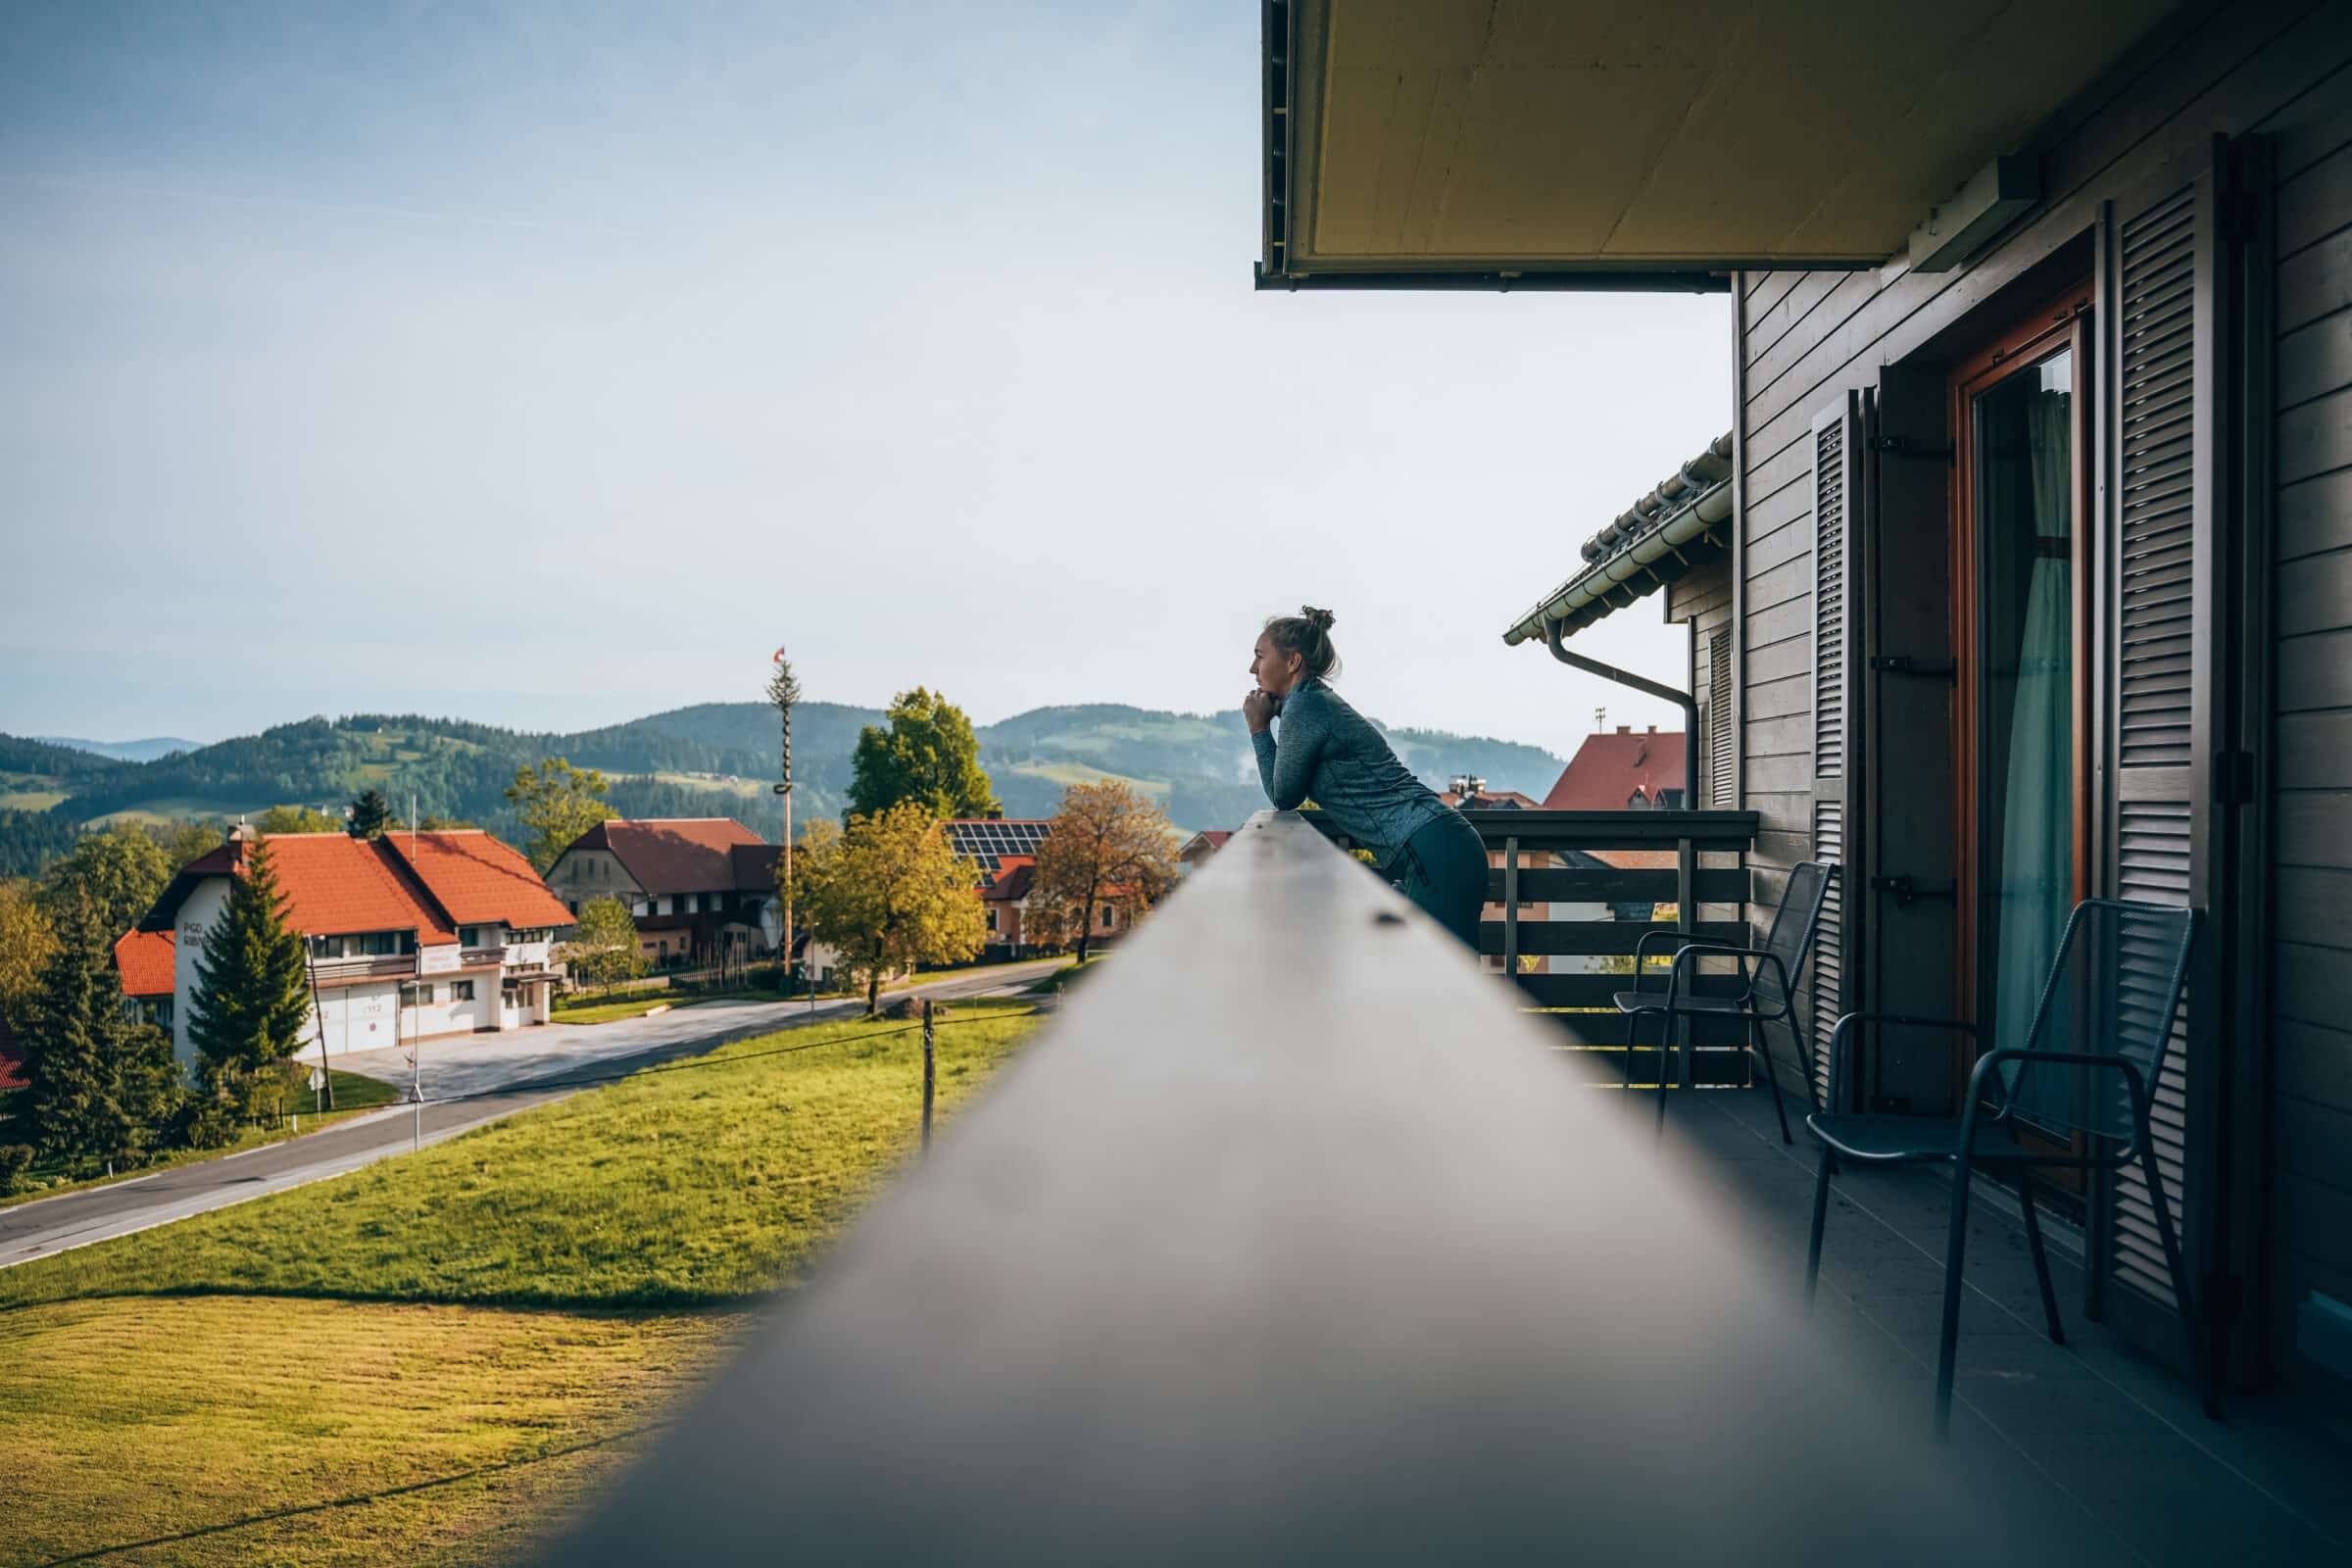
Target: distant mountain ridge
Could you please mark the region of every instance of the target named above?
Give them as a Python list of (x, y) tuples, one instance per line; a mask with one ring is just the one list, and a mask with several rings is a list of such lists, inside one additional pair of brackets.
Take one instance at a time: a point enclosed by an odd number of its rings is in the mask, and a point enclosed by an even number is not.
[[(519, 765), (559, 755), (612, 776), (612, 807), (631, 816), (733, 815), (773, 841), (783, 834), (783, 803), (771, 790), (777, 767), (777, 716), (766, 704), (699, 704), (583, 732), (530, 732), (426, 715), (356, 714), (333, 720), (316, 717), (144, 761), (111, 761), (90, 752), (0, 736), (0, 783), (19, 793), (0, 797), (0, 817), (44, 816), (41, 833), (17, 832), (15, 840), (50, 846), (58, 825), (128, 817), (231, 819), (278, 805), (307, 805), (333, 811), (363, 788), (380, 789), (398, 813), (460, 818), (514, 838), (519, 830), (504, 794)], [(1037, 709), (977, 729), (982, 760), (1008, 816), (1050, 816), (1068, 783), (1091, 778), (1124, 778), (1162, 803), (1179, 829), (1230, 828), (1264, 805), (1240, 713), (1194, 714), (1098, 703)], [(1459, 771), (1479, 774), (1494, 789), (1544, 796), (1564, 763), (1540, 746), (1402, 727), (1388, 732), (1402, 760), (1435, 788)], [(808, 701), (794, 710), (795, 817), (837, 816), (846, 804), (858, 732), (886, 721), (880, 710)], [(0, 830), (0, 876), (30, 870), (6, 849), (13, 835)]]
[(158, 737), (122, 742), (102, 742), (70, 737), (43, 736), (32, 738), (44, 744), (86, 752), (112, 760), (137, 762), (151, 761), (174, 753), (193, 752), (204, 743), (173, 737)]

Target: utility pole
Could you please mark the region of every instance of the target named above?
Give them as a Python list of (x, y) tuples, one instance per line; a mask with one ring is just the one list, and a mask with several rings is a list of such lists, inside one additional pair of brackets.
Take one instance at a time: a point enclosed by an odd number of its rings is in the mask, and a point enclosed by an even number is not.
[(771, 674), (765, 691), (778, 711), (780, 728), (780, 778), (773, 791), (783, 800), (784, 829), (779, 887), (782, 908), (779, 989), (788, 993), (792, 967), (793, 940), (793, 784), (791, 766), (791, 713), (801, 697), (801, 689), (785, 652), (781, 647), (773, 654)]
[(921, 1149), (926, 1154), (931, 1145), (935, 1084), (934, 1021), (932, 999), (925, 997), (922, 1003), (922, 1039), (923, 1060), (921, 1135)]

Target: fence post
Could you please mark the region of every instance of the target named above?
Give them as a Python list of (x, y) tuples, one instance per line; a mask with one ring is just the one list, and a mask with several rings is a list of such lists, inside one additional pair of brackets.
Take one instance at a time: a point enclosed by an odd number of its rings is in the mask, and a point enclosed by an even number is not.
[(922, 1004), (922, 1039), (923, 1060), (921, 1131), (921, 1148), (926, 1152), (931, 1145), (935, 1081), (933, 1000), (926, 997)]

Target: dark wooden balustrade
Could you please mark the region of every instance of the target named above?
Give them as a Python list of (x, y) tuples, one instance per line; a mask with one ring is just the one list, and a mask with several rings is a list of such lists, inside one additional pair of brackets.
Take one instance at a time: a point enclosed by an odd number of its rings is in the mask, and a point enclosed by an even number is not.
[[(1643, 936), (1665, 931), (1695, 939), (1746, 942), (1749, 938), (1745, 854), (1756, 833), (1757, 815), (1746, 811), (1474, 809), (1463, 813), (1502, 864), (1490, 869), (1489, 901), (1501, 906), (1502, 917), (1482, 922), (1480, 951), (1516, 975), (1519, 989), (1610, 1082), (1623, 1082), (1634, 1022), (1612, 1006), (1613, 994), (1633, 987), (1632, 958)], [(1721, 1086), (1748, 1084), (1751, 1069), (1738, 1022), (1710, 1019), (1691, 1023), (1698, 1083)], [(1540, 918), (1521, 912), (1528, 904), (1543, 908), (1563, 906), (1673, 906), (1673, 919), (1620, 918), (1616, 907), (1600, 918)], [(1672, 865), (1654, 866), (1518, 864), (1527, 855), (1578, 858), (1621, 850), (1675, 857)], [(1656, 1083), (1659, 1025), (1641, 1023), (1632, 1077), (1636, 1083)], [(1701, 994), (1728, 994), (1739, 985), (1728, 961), (1711, 961), (1691, 973)], [(1518, 973), (1521, 958), (1544, 959), (1549, 973)], [(1346, 847), (1326, 820), (1311, 812), (1305, 818)], [(1664, 984), (1661, 970), (1648, 983)]]

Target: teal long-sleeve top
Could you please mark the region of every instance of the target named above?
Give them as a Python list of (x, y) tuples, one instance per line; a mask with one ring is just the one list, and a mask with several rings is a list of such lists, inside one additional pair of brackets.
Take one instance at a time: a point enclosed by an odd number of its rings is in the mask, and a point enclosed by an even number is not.
[(1276, 809), (1295, 809), (1310, 797), (1348, 838), (1371, 852), (1383, 866), (1415, 832), (1450, 809), (1398, 760), (1380, 731), (1319, 678), (1306, 677), (1285, 698), (1277, 719), (1279, 740), (1272, 727), (1251, 736), (1262, 787)]

